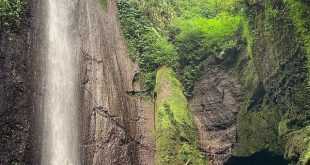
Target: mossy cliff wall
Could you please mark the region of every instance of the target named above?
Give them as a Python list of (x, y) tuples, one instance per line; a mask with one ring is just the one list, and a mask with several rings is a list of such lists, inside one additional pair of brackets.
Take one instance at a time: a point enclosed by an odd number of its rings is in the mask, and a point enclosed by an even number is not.
[[(188, 96), (191, 97), (191, 89), (202, 87), (196, 82), (208, 73), (203, 69), (206, 63), (215, 63), (222, 71), (239, 80), (242, 91), (240, 110), (238, 110), (237, 129), (229, 135), (236, 133), (237, 144), (233, 146), (235, 156), (248, 156), (263, 150), (267, 150), (276, 154), (282, 155), (293, 164), (307, 164), (308, 158), (309, 110), (309, 40), (309, 2), (304, 0), (258, 0), (204, 1), (196, 0), (190, 5), (180, 0), (178, 4), (163, 3), (171, 9), (161, 13), (168, 12), (167, 17), (167, 27), (157, 26), (157, 20), (162, 20), (162, 16), (156, 14), (158, 10), (152, 10), (143, 5), (155, 6), (160, 5), (162, 1), (151, 3), (146, 2), (141, 5), (138, 0), (136, 4), (120, 1), (121, 22), (125, 32), (125, 38), (133, 45), (139, 45), (137, 48), (143, 52), (133, 54), (139, 56), (140, 67), (151, 68), (152, 73), (156, 67), (169, 64), (157, 62), (157, 55), (147, 58), (153, 52), (159, 52), (164, 55), (169, 53), (160, 48), (155, 51), (142, 51), (153, 46), (155, 40), (148, 40), (147, 37), (141, 39), (129, 38), (138, 33), (140, 28), (128, 28), (128, 25), (139, 25), (139, 27), (152, 27), (150, 31), (155, 31), (158, 36), (164, 36), (176, 51), (170, 55), (177, 57), (173, 66), (177, 72), (177, 77), (182, 81)], [(170, 100), (168, 98), (160, 96), (156, 87), (157, 99)], [(213, 29), (208, 26), (208, 21), (224, 26), (216, 26), (212, 24)], [(232, 31), (227, 36), (223, 35), (225, 30), (237, 29)], [(150, 21), (142, 26), (138, 23), (145, 19)], [(170, 127), (174, 127), (173, 122), (164, 122)], [(162, 105), (163, 109), (172, 109), (169, 105)], [(166, 148), (166, 151), (171, 150), (178, 151), (173, 148)], [(138, 44), (142, 41), (151, 41), (147, 43)], [(161, 68), (157, 74), (157, 80), (161, 72)], [(156, 81), (156, 86), (160, 85), (160, 81)], [(157, 127), (161, 121), (156, 120)], [(169, 74), (164, 77), (169, 80)], [(148, 79), (151, 83), (155, 79)], [(174, 61), (172, 60), (158, 60), (161, 61)], [(223, 42), (223, 37), (228, 44)], [(150, 33), (142, 33), (146, 36)], [(175, 95), (170, 97), (174, 99)], [(158, 104), (155, 109), (158, 110)]]
[(161, 67), (157, 72), (155, 92), (155, 96), (156, 100), (155, 107), (156, 149), (156, 164), (159, 165), (169, 164), (172, 165), (191, 164), (200, 165), (205, 165), (206, 163), (205, 157), (199, 152), (197, 145), (197, 130), (194, 124), (192, 116), (188, 108), (188, 103), (186, 98), (183, 93), (183, 88), (172, 69), (167, 67)]
[[(309, 3), (296, 0), (297, 1), (268, 0), (264, 1), (247, 0), (247, 15), (249, 19), (250, 29), (253, 40), (251, 47), (253, 53), (252, 57), (241, 54), (238, 60), (237, 71), (244, 90), (244, 99), (238, 121), (238, 144), (235, 150), (235, 155), (244, 156), (249, 155), (261, 150), (268, 150), (279, 154), (283, 154), (292, 164), (305, 164), (309, 163), (309, 125), (309, 71), (308, 66), (309, 48), (307, 39), (309, 35), (307, 29), (309, 22), (306, 18), (306, 14), (309, 10)], [(303, 4), (300, 9), (293, 6), (298, 4)], [(299, 16), (304, 14), (304, 18)]]

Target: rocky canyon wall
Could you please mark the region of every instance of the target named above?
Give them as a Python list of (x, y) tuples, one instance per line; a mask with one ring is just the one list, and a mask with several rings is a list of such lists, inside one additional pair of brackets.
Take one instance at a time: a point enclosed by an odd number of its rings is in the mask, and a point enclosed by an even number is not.
[(34, 100), (33, 98), (34, 90), (33, 65), (32, 60), (34, 60), (31, 49), (33, 42), (33, 12), (34, 10), (33, 1), (27, 0), (24, 8), (25, 12), (22, 13), (20, 22), (16, 27), (11, 29), (1, 26), (0, 33), (0, 114), (0, 132), (0, 164), (32, 164), (33, 148), (32, 142), (34, 137), (34, 129), (33, 125), (35, 116)]
[[(139, 90), (139, 84), (137, 90), (133, 82), (135, 75), (139, 72), (139, 68), (134, 64), (128, 56), (126, 45), (121, 35), (120, 28), (118, 21), (116, 2), (112, 0), (107, 1), (106, 6), (100, 5), (99, 1), (93, 0), (80, 2), (80, 20), (81, 52), (82, 59), (81, 82), (82, 94), (81, 103), (81, 151), (83, 164), (114, 164), (138, 164), (142, 161), (148, 161), (140, 164), (147, 164), (152, 162), (152, 140), (149, 142), (143, 137), (151, 135), (144, 135), (143, 130), (147, 132), (152, 130), (146, 130), (143, 123), (149, 120), (152, 124), (152, 115), (146, 119), (143, 117), (144, 107), (152, 107), (152, 103), (145, 104), (142, 98), (130, 96), (128, 93), (134, 91)], [(143, 154), (150, 158), (141, 160)], [(152, 114), (152, 109), (148, 109)]]
[[(153, 120), (153, 100), (138, 96), (129, 96), (130, 92), (134, 91), (138, 92), (143, 90), (139, 82), (134, 82), (134, 78), (140, 69), (128, 57), (127, 48), (121, 35), (116, 8), (116, 1), (111, 0), (107, 1), (106, 6), (102, 6), (99, 1), (91, 0), (89, 1), (79, 1), (78, 8), (79, 14), (75, 16), (78, 20), (78, 34), (76, 34), (81, 43), (79, 52), (80, 56), (81, 69), (76, 68), (80, 73), (80, 102), (79, 107), (80, 147), (82, 164), (122, 164), (152, 164), (154, 156), (154, 140), (151, 133), (154, 127)], [(43, 108), (44, 82), (43, 76), (45, 69), (46, 59), (44, 55), (47, 51), (47, 36), (45, 32), (48, 28), (46, 20), (47, 12), (47, 3), (40, 0), (29, 1), (25, 4), (26, 8), (21, 27), (15, 32), (0, 31), (1, 45), (0, 99), (1, 111), (1, 141), (0, 164), (16, 163), (21, 164), (40, 164), (42, 137)]]

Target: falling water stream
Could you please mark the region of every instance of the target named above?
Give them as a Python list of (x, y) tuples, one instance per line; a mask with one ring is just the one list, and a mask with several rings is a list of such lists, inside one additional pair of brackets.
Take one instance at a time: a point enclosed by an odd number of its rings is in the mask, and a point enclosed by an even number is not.
[(77, 6), (76, 0), (47, 0), (47, 37), (47, 50), (46, 54), (42, 54), (46, 57), (45, 77), (44, 108), (43, 140), (41, 165), (79, 165), (80, 163), (79, 159), (78, 126), (78, 74), (79, 68), (76, 35), (74, 31), (75, 27), (75, 21), (74, 17)]

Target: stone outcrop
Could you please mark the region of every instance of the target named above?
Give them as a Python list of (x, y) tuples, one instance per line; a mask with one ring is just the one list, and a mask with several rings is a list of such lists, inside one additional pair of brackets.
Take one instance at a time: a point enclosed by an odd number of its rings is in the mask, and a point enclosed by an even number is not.
[(236, 128), (237, 124), (237, 117), (240, 107), (240, 84), (229, 74), (219, 67), (215, 66), (208, 66), (199, 81), (195, 83), (193, 94), (193, 96), (190, 100), (190, 106), (194, 115), (195, 121), (199, 131), (199, 140), (201, 148), (207, 155), (209, 160), (209, 165), (219, 165), (224, 163), (231, 156), (233, 147), (236, 142), (236, 136), (237, 132)]

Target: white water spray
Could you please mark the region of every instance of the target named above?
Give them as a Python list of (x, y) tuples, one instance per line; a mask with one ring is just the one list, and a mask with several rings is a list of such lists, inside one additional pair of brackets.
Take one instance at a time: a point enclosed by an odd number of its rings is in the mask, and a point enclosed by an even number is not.
[(47, 24), (48, 22), (47, 41), (48, 47), (46, 64), (45, 79), (44, 110), (43, 143), (41, 165), (80, 165), (79, 156), (78, 119), (78, 73), (79, 71), (77, 47), (75, 36), (73, 30), (75, 28), (74, 21), (74, 13), (77, 4), (75, 0), (48, 0), (48, 13)]

